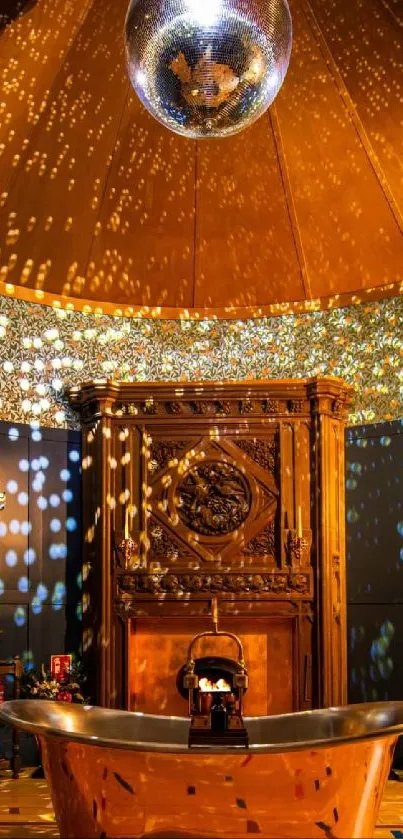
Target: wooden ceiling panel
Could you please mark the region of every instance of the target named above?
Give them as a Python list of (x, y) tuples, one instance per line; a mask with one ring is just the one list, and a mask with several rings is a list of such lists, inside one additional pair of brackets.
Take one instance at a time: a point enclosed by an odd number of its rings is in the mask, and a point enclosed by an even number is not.
[(128, 0), (38, 0), (0, 33), (0, 69), (3, 89), (0, 105), (0, 290), (35, 300), (54, 294), (57, 300), (77, 308), (87, 306), (173, 318), (184, 314), (246, 317), (285, 311), (319, 298), (322, 305), (338, 305), (340, 294), (355, 295), (372, 287), (371, 296), (399, 292), (403, 260), (402, 222), (403, 202), (402, 156), (401, 31), (398, 0), (292, 0), (294, 47), (288, 75), (274, 106), (248, 132), (219, 141), (188, 141), (165, 130), (145, 112), (128, 85), (124, 58), (123, 25)]
[(305, 294), (291, 217), (284, 186), (286, 172), (282, 172), (269, 115), (265, 115), (245, 132), (232, 138), (198, 143), (196, 211), (197, 238), (195, 306), (222, 307), (256, 306), (265, 303), (304, 299)]
[(193, 302), (195, 178), (195, 143), (167, 131), (156, 123), (140, 104), (134, 93), (130, 93), (120, 129), (104, 195), (97, 222), (97, 231), (91, 252), (86, 282), (82, 290), (83, 297), (100, 300), (111, 299), (125, 305), (189, 307)]
[(10, 266), (6, 276), (7, 281), (62, 294), (80, 295), (85, 285), (84, 277), (110, 162), (112, 158), (123, 107), (129, 91), (122, 54), (123, 3), (112, 6), (108, 0), (99, 0), (91, 8), (67, 56), (54, 84), (46, 107), (32, 134), (28, 145), (15, 172), (0, 218), (0, 236), (4, 262)]
[(349, 0), (330, 0), (324, 3), (319, 0), (311, 0), (311, 19), (313, 14), (321, 31), (321, 47), (327, 49), (332, 57), (333, 71), (342, 79), (362, 127), (367, 134), (375, 156), (374, 163), (379, 174), (384, 175), (384, 183), (402, 210), (403, 204), (403, 0), (392, 0), (388, 3), (383, 0)]
[(29, 7), (25, 14), (0, 34), (0, 85), (1, 91), (0, 114), (0, 195), (8, 190), (10, 182), (16, 174), (29, 142), (30, 137), (43, 112), (44, 106), (49, 99), (58, 73), (93, 1), (85, 0), (79, 4), (67, 3), (63, 0), (43, 0)]
[(294, 28), (293, 59), (285, 82), (276, 103), (282, 141), (312, 295), (318, 297), (359, 290), (398, 279), (403, 257), (403, 245), (401, 232), (352, 117), (341, 94), (302, 5), (294, 4), (292, 9)]

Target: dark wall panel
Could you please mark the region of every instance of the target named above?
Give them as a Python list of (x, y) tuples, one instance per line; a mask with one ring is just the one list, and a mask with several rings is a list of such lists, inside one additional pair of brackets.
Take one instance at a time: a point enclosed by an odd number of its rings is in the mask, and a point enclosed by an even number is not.
[[(29, 478), (28, 474), (29, 462), (29, 441), (27, 436), (20, 434), (15, 426), (4, 428), (4, 424), (0, 424), (0, 490), (7, 492), (7, 505), (5, 510), (0, 513), (0, 560), (2, 567), (0, 574), (4, 584), (6, 599), (12, 598), (12, 602), (19, 602), (21, 588), (23, 583), (18, 584), (22, 577), (26, 575), (27, 570), (26, 566), (30, 524), (29, 519)], [(3, 586), (0, 582), (0, 591)]]
[(348, 599), (350, 603), (383, 603), (403, 601), (403, 423), (399, 421), (351, 429), (346, 434), (346, 488)]
[[(403, 652), (403, 420), (351, 429), (346, 432), (346, 494), (347, 546), (349, 701), (403, 700), (403, 670), (401, 665)], [(401, 739), (395, 755), (395, 765), (403, 766), (403, 744)]]
[(77, 651), (80, 643), (81, 611), (81, 535), (80, 531), (81, 503), (80, 492), (81, 438), (79, 433), (11, 424), (1, 422), (0, 427), (0, 489), (7, 492), (6, 508), (0, 512), (0, 628), (4, 631), (0, 641), (0, 656), (21, 654), (25, 663), (48, 665), (51, 653)]
[(30, 619), (29, 632), (29, 643), (33, 658), (36, 663), (43, 663), (49, 667), (50, 662), (50, 656), (59, 650), (64, 651), (65, 647), (66, 617), (63, 609), (55, 611), (52, 605), (46, 603), (42, 605), (41, 614), (35, 619)]
[(349, 606), (349, 702), (368, 702), (403, 698), (403, 678), (401, 664), (403, 660), (403, 608), (397, 604), (353, 604)]
[(26, 604), (21, 604), (2, 603), (0, 607), (1, 620), (0, 625), (2, 632), (0, 639), (0, 650), (1, 658), (10, 658), (16, 655), (22, 656), (27, 648), (28, 642), (28, 627), (27, 618), (28, 608)]

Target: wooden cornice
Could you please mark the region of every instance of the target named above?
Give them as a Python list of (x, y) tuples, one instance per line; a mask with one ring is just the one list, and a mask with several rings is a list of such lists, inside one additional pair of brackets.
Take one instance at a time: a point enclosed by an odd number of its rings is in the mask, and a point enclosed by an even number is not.
[(215, 405), (215, 417), (252, 416), (308, 415), (317, 411), (336, 414), (344, 418), (351, 401), (353, 388), (337, 377), (313, 377), (308, 379), (287, 379), (214, 382), (184, 382), (179, 385), (171, 382), (119, 382), (111, 380), (98, 380), (86, 382), (68, 389), (67, 396), (73, 408), (81, 413), (86, 420), (95, 419), (102, 415), (133, 416), (143, 415), (153, 419), (178, 412), (185, 419), (188, 410), (196, 415), (210, 413), (210, 405)]

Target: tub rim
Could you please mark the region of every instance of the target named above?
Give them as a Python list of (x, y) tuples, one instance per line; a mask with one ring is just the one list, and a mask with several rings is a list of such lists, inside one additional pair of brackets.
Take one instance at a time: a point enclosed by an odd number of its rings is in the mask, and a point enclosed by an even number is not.
[[(187, 741), (189, 718), (176, 716), (158, 715), (92, 706), (70, 705), (49, 700), (24, 699), (7, 701), (0, 706), (0, 719), (13, 727), (19, 728), (39, 737), (49, 738), (112, 749), (121, 749), (145, 752), (179, 753), (186, 754), (243, 754), (278, 753), (332, 747), (349, 743), (398, 736), (403, 732), (403, 701), (366, 703), (295, 712), (279, 715), (245, 718), (245, 723), (252, 741), (247, 748), (240, 746), (197, 746), (189, 748)], [(174, 735), (172, 723), (178, 722), (178, 733), (181, 727), (187, 738), (181, 742), (170, 741), (164, 742), (114, 737), (90, 734), (84, 730), (72, 731), (55, 726), (50, 719), (57, 703), (60, 707), (60, 720), (68, 719), (68, 711), (73, 708), (76, 716), (82, 714), (84, 722), (86, 714), (93, 712), (99, 720), (100, 728), (107, 718), (119, 715), (149, 721), (158, 720), (161, 725), (166, 720), (172, 739)], [(307, 725), (312, 727), (312, 719), (322, 725), (326, 718), (329, 725), (332, 721), (358, 723), (358, 730), (318, 737), (303, 737), (301, 733)], [(274, 731), (288, 728), (294, 723), (300, 727), (298, 738), (253, 743), (253, 730), (263, 726)], [(35, 720), (23, 715), (32, 707), (33, 702), (38, 711), (43, 711), (43, 719)]]

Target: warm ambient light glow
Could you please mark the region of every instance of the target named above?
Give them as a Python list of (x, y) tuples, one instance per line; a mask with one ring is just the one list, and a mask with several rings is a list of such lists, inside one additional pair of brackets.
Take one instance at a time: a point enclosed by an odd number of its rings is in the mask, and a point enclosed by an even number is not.
[(231, 692), (231, 687), (227, 681), (223, 678), (221, 678), (216, 681), (211, 680), (206, 677), (199, 678), (199, 690), (202, 692)]

